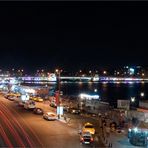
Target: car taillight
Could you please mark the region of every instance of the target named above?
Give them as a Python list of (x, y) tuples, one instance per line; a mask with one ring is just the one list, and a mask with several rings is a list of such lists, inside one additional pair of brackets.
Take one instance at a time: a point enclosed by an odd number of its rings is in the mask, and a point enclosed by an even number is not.
[(84, 138), (81, 138), (81, 141), (84, 141)]
[(91, 138), (91, 142), (93, 142), (93, 138)]

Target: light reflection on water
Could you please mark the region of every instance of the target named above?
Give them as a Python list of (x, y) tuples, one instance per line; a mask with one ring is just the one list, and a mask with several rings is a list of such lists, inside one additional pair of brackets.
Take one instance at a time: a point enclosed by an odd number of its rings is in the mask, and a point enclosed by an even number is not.
[[(142, 92), (144, 92), (145, 95), (144, 98), (147, 99), (148, 87), (148, 83), (106, 83), (108, 82), (100, 83), (91, 83), (93, 82), (86, 83), (80, 82), (74, 83), (70, 82), (72, 83), (61, 83), (61, 87), (60, 87), (63, 92), (64, 95), (68, 95), (77, 96), (81, 93), (83, 93), (94, 94), (94, 93), (99, 95), (102, 101), (108, 101), (110, 102), (115, 101), (118, 99), (129, 99), (132, 97), (136, 97), (137, 99), (141, 99), (140, 94)], [(54, 84), (49, 83), (51, 84), (43, 84), (46, 85), (54, 87), (54, 89), (56, 89), (56, 84), (52, 83)], [(94, 92), (95, 89), (97, 89), (97, 92)], [(36, 85), (38, 84), (33, 84)], [(42, 85), (41, 83), (40, 85)]]

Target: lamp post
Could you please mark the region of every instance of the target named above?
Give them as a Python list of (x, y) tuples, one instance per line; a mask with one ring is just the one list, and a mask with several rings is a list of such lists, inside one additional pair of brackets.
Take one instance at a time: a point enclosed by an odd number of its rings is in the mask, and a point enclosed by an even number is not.
[(58, 119), (60, 119), (60, 73), (61, 71), (57, 69), (55, 71), (57, 74), (57, 88), (56, 97), (57, 109), (59, 109), (58, 115)]
[(135, 108), (135, 100), (136, 102), (135, 97), (131, 97), (130, 102), (130, 108), (133, 109)]

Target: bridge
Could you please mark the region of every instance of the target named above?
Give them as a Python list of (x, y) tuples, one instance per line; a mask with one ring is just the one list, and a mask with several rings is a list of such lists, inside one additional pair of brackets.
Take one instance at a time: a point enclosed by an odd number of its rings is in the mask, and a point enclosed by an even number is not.
[[(93, 82), (121, 82), (126, 81), (124, 82), (137, 81), (148, 81), (148, 78), (137, 78), (115, 77), (102, 77), (104, 76), (96, 77), (78, 77), (72, 76), (74, 77), (70, 76), (61, 76), (60, 79), (62, 81), (75, 81), (90, 82), (90, 81)], [(30, 82), (56, 82), (57, 80), (57, 78), (55, 74), (52, 75), (48, 77), (38, 77), (34, 76), (20, 77), (7, 77), (9, 76), (5, 77), (0, 77), (0, 83), (13, 83), (11, 84), (15, 83)]]
[[(67, 80), (76, 81), (76, 80), (83, 81), (95, 81), (93, 82), (98, 81), (148, 81), (148, 78), (138, 78), (122, 77), (102, 77), (104, 76), (96, 77), (88, 77), (90, 76), (84, 77), (83, 75), (83, 77), (67, 76), (61, 76), (60, 79), (62, 81), (69, 81)], [(51, 81), (51, 82), (55, 81), (55, 82), (57, 81), (57, 77), (55, 76), (51, 76), (53, 77), (19, 77), (18, 80), (27, 81)]]

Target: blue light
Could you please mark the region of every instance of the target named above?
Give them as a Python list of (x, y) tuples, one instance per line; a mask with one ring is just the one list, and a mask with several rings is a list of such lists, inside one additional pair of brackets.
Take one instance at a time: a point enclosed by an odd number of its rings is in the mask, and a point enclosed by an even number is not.
[(135, 133), (138, 132), (138, 128), (136, 127), (133, 129)]

